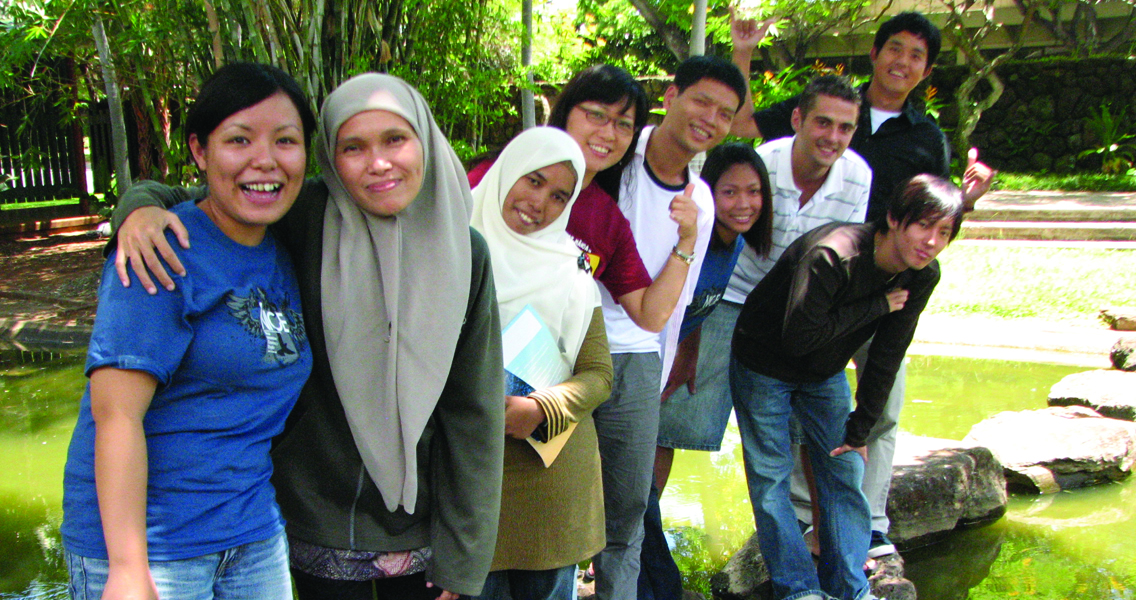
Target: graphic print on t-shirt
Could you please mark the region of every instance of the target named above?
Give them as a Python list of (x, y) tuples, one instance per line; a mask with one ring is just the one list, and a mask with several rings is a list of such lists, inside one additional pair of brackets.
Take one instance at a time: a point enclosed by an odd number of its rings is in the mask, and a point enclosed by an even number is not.
[(248, 297), (241, 297), (229, 292), (226, 305), (230, 308), (230, 312), (251, 335), (258, 337), (264, 337), (266, 344), (266, 352), (263, 360), (267, 362), (275, 361), (285, 366), (296, 361), (299, 356), (299, 346), (307, 342), (302, 315), (288, 306), (278, 307), (268, 299), (263, 289), (256, 287)]

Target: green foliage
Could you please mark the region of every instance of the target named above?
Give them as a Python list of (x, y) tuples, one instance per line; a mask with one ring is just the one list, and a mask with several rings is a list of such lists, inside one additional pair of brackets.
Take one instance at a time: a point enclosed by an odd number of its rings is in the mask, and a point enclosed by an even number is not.
[[(308, 94), (313, 108), (318, 108), (327, 93), (345, 79), (361, 72), (388, 69), (422, 90), (443, 130), (478, 148), (485, 131), (513, 112), (513, 89), (523, 79), (518, 69), (519, 11), (516, 0), (344, 0), (334, 3), (315, 0), (18, 0), (0, 6), (0, 42), (7, 49), (0, 57), (0, 98), (34, 98), (63, 106), (71, 119), (88, 103), (100, 100), (105, 89), (91, 34), (92, 16), (102, 16), (125, 100), (140, 122), (138, 140), (143, 177), (184, 183), (193, 173), (181, 133), (185, 107), (191, 104), (197, 85), (215, 69), (214, 64), (242, 60), (272, 63), (293, 74)], [(215, 14), (216, 31), (210, 29), (209, 12)], [(48, 67), (74, 65), (74, 70)]]
[(707, 547), (707, 534), (704, 529), (690, 526), (682, 526), (668, 531), (674, 536), (675, 548), (672, 554), (681, 573), (683, 588), (700, 593), (707, 598), (711, 598), (710, 580), (712, 576), (723, 568), (725, 562), (717, 559)]
[[(831, 67), (820, 61), (816, 61), (811, 65), (799, 67), (787, 67), (776, 73), (767, 71), (762, 74), (751, 77), (751, 87), (755, 109), (759, 110), (791, 98), (801, 93), (806, 85), (815, 77), (828, 74), (845, 75), (845, 69), (843, 63)], [(849, 75), (855, 85), (860, 85), (866, 78)]]
[(1110, 175), (1094, 173), (1060, 174), (1036, 173), (1015, 173), (1001, 172), (996, 175), (995, 189), (1019, 191), (1041, 190), (1056, 191), (1095, 191), (1136, 192), (1136, 174)]
[[(636, 75), (661, 75), (674, 71), (679, 61), (668, 49), (663, 40), (630, 3), (622, 0), (578, 0), (577, 12), (573, 27), (583, 42), (584, 52), (570, 60), (573, 72), (592, 64), (605, 63), (618, 66)], [(669, 15), (667, 20), (677, 22), (678, 15)], [(664, 2), (665, 7), (674, 9), (673, 3)]]
[(942, 267), (942, 278), (926, 309), (928, 314), (944, 314), (966, 316), (978, 315), (1008, 318), (1038, 318), (1054, 321), (1074, 321), (1095, 327), (1100, 307), (1129, 305), (1136, 296), (1136, 278), (1130, 266), (1136, 263), (1136, 250), (1112, 249), (1061, 248), (1030, 246), (1015, 247), (954, 243), (938, 257)]
[(1122, 106), (1114, 117), (1111, 111), (1111, 103), (1105, 102), (1085, 120), (1086, 129), (1094, 135), (1097, 142), (1097, 146), (1079, 153), (1078, 158), (1094, 155), (1100, 156), (1102, 174), (1126, 174), (1131, 172), (1136, 161), (1136, 134), (1132, 133), (1131, 121), (1127, 118), (1128, 106)]

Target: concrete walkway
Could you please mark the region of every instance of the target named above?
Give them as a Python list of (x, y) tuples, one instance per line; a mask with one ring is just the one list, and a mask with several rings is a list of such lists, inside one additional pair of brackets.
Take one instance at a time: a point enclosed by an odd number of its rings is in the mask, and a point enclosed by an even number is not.
[(1088, 241), (1107, 243), (1108, 247), (1136, 248), (1136, 192), (1053, 192), (1043, 191), (1021, 192), (995, 191), (987, 194), (977, 203), (975, 211), (967, 217), (961, 238), (965, 240), (1004, 240), (1053, 242)]
[(940, 315), (927, 315), (921, 318), (909, 354), (918, 355), (958, 356), (977, 358), (1060, 364), (1098, 368), (1110, 368), (1109, 351), (1121, 337), (1136, 338), (1136, 332), (1124, 332), (1109, 330), (1102, 322), (1098, 328), (1034, 319), (1022, 319), (1006, 320), (982, 316), (959, 317)]
[[(1006, 320), (979, 316), (967, 317), (936, 316), (928, 315), (921, 319), (910, 353), (1042, 362), (1104, 368), (1110, 365), (1108, 353), (1117, 340), (1124, 336), (1136, 336), (1136, 332), (1119, 332), (1110, 330), (1102, 323), (1097, 327), (1027, 319)], [(976, 229), (993, 226), (1008, 231), (1030, 228), (1048, 230), (1052, 236), (1068, 236), (1078, 230), (1107, 229), (1136, 232), (1136, 192), (1024, 192), (992, 191), (982, 198), (964, 226), (964, 235), (956, 244), (973, 245), (1046, 246), (1136, 249), (1136, 236), (1129, 240), (1097, 239), (972, 239)]]

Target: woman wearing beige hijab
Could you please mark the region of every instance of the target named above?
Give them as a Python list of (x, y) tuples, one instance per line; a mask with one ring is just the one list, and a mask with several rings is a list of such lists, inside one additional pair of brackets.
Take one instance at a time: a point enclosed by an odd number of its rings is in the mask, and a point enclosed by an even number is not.
[[(468, 227), (471, 197), (461, 166), (418, 91), (396, 77), (368, 73), (347, 81), (326, 98), (316, 145), (323, 176), (307, 182), (296, 204), (277, 227), (277, 234), (293, 254), (315, 361), (312, 375), (273, 453), (278, 500), (287, 522), (294, 578), (300, 598), (449, 598), (479, 594), (493, 555), (499, 510), (504, 429), (504, 414), (500, 330), (486, 242)], [(147, 209), (131, 217), (118, 232), (120, 248), (139, 261), (152, 247), (153, 233), (172, 221), (164, 212)], [(182, 198), (180, 191), (149, 184), (125, 194), (116, 215), (160, 200), (167, 204)]]

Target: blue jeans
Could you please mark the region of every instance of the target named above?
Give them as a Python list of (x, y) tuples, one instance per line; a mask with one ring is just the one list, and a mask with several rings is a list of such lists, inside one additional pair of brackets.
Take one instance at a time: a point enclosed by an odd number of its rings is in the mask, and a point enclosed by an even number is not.
[(606, 546), (594, 559), (596, 578), (596, 595), (599, 600), (632, 600), (636, 598), (642, 544), (644, 535), (643, 520), (652, 481), (659, 421), (661, 362), (658, 352), (641, 353), (617, 353), (612, 355), (614, 376), (610, 398), (593, 411), (601, 458), (605, 516)]
[[(841, 600), (859, 600), (870, 591), (863, 570), (870, 538), (870, 513), (866, 499), (860, 488), (864, 470), (864, 460), (854, 451), (832, 458), (828, 453), (842, 445), (852, 396), (844, 372), (818, 383), (791, 383), (758, 374), (732, 359), (731, 366), (731, 387), (742, 440), (745, 468), (761, 552), (771, 575), (775, 598), (794, 599), (826, 594)], [(801, 534), (790, 498), (790, 479), (793, 463), (790, 435), (790, 416), (795, 416), (803, 430), (814, 472), (820, 504), (821, 523), (818, 529), (822, 554), (816, 568)]]
[(638, 581), (638, 593), (637, 600), (681, 600), (683, 593), (681, 574), (670, 551), (663, 529), (659, 499), (659, 493), (656, 487), (652, 484), (647, 510), (644, 516), (644, 527), (645, 533), (641, 553), (641, 566)]
[[(247, 600), (292, 600), (292, 590), (288, 564), (288, 550), (285, 536), (282, 532), (266, 540), (245, 544), (220, 552), (183, 560), (149, 562), (150, 571), (161, 600)], [(71, 600), (100, 600), (106, 584), (108, 575), (108, 561), (79, 556), (67, 551), (65, 554), (70, 578), (69, 589)]]
[(535, 571), (531, 570), (508, 570), (494, 571), (489, 573), (481, 594), (471, 600), (575, 600), (577, 596), (576, 583), (576, 565), (572, 564), (561, 568)]

